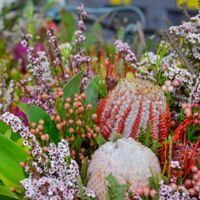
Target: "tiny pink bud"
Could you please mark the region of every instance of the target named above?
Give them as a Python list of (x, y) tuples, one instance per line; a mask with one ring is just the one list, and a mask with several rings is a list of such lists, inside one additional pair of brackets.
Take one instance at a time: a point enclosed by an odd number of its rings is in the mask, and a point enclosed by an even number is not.
[(21, 162), (19, 163), (20, 167), (24, 168), (26, 166), (25, 162)]
[(45, 135), (42, 135), (41, 138), (42, 141), (45, 141), (46, 139)]
[(174, 79), (172, 83), (172, 84), (174, 87), (178, 87), (180, 85), (180, 81), (176, 79)]
[(166, 80), (165, 82), (165, 86), (169, 87), (170, 85), (171, 87), (171, 80)]
[(72, 133), (74, 132), (74, 128), (69, 128), (69, 132)]
[(77, 126), (81, 126), (82, 125), (82, 121), (81, 120), (77, 120), (76, 123)]
[(48, 141), (49, 139), (49, 135), (47, 134), (45, 134), (45, 140)]
[(95, 122), (97, 119), (97, 114), (92, 114), (92, 118)]
[(87, 107), (87, 109), (92, 109), (92, 104), (88, 104)]
[(143, 194), (143, 189), (141, 187), (137, 187), (135, 191), (135, 193), (139, 195), (140, 196), (144, 195)]
[(168, 91), (171, 92), (173, 92), (174, 87), (172, 85), (168, 87)]
[(167, 87), (164, 85), (163, 84), (162, 89), (164, 92), (167, 91)]
[(66, 98), (66, 102), (69, 103), (71, 102), (71, 98)]
[(73, 125), (74, 124), (74, 120), (70, 119), (69, 122), (70, 125)]
[(69, 103), (65, 103), (64, 108), (65, 109), (69, 109), (70, 105)]
[(150, 191), (148, 187), (144, 187), (143, 189), (145, 197), (146, 196), (148, 196)]
[(151, 197), (155, 197), (157, 193), (158, 192), (154, 189), (150, 190), (150, 195)]

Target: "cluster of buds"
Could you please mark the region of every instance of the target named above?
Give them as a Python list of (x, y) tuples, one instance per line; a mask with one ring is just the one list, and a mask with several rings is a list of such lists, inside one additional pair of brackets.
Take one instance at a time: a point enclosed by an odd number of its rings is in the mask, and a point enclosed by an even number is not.
[(34, 122), (30, 124), (30, 129), (31, 127), (30, 131), (37, 139), (39, 141), (42, 143), (44, 144), (42, 145), (47, 145), (45, 146), (43, 147), (43, 151), (46, 152), (45, 150), (49, 142), (49, 138), (50, 139), (48, 134), (44, 132), (44, 123), (45, 123), (43, 119), (39, 120), (39, 123), (37, 124)]
[(146, 198), (150, 197), (151, 198), (155, 198), (158, 194), (156, 190), (154, 189), (150, 189), (150, 188), (146, 186), (144, 187), (140, 187), (138, 186), (135, 191), (136, 192), (134, 193), (140, 197), (145, 197), (143, 198), (147, 197)]
[(190, 175), (187, 177), (191, 177), (184, 180), (183, 184), (177, 184), (176, 182), (172, 181), (167, 185), (161, 184), (160, 187), (160, 196), (164, 199), (163, 197), (173, 197), (173, 199), (179, 199), (196, 200), (200, 198), (200, 171), (196, 165), (195, 164), (192, 168), (191, 166)]
[[(64, 138), (68, 141), (71, 148), (71, 157), (79, 161), (83, 161), (85, 157), (90, 156), (91, 150), (95, 150), (97, 147), (97, 142), (96, 144), (97, 137), (100, 131), (98, 126), (96, 126), (94, 122), (98, 116), (93, 112), (91, 104), (85, 104), (86, 95), (83, 93), (79, 95), (75, 94), (74, 98), (65, 98), (62, 90), (57, 90), (54, 94), (55, 99), (58, 104), (62, 104), (64, 109), (60, 112), (56, 111), (51, 115), (51, 119), (55, 122), (56, 126), (63, 138)], [(79, 141), (79, 145), (77, 147), (76, 145)], [(89, 147), (87, 149), (84, 147)]]
[[(34, 130), (29, 131), (29, 128), (25, 126), (20, 119), (12, 114), (7, 112), (2, 115), (0, 119), (10, 126), (14, 132), (18, 133), (24, 140), (23, 144), (29, 147), (29, 159), (25, 162), (20, 162), (19, 165), (28, 173), (29, 177), (21, 181), (21, 183), (25, 190), (25, 198), (34, 200), (41, 199), (63, 199), (74, 200), (75, 196), (79, 198), (80, 193), (78, 185), (79, 174), (78, 164), (70, 158), (70, 152), (67, 140), (62, 139), (57, 146), (55, 144), (51, 143), (46, 146), (38, 141), (36, 137), (37, 133), (39, 135), (43, 143), (45, 139), (47, 142), (49, 139), (45, 133), (45, 135), (41, 135), (43, 129), (44, 121), (40, 120), (38, 127)], [(92, 190), (83, 187), (83, 190), (88, 199), (95, 198), (95, 195)], [(34, 123), (32, 126), (36, 126)], [(14, 189), (11, 191), (15, 191)]]
[[(199, 104), (184, 103), (183, 105), (182, 103), (182, 108), (183, 108), (186, 115), (188, 117), (192, 116), (192, 109), (195, 108), (199, 108)], [(200, 113), (196, 112), (195, 111), (194, 116), (198, 116)]]
[(184, 185), (188, 190), (190, 197), (196, 197), (196, 198), (200, 197), (200, 169), (198, 169), (198, 166), (194, 165), (191, 169), (191, 179), (189, 178), (184, 181)]
[(162, 90), (165, 92), (173, 92), (174, 88), (181, 86), (180, 85), (180, 81), (176, 79), (172, 80), (174, 81), (168, 80), (167, 79), (162, 87)]

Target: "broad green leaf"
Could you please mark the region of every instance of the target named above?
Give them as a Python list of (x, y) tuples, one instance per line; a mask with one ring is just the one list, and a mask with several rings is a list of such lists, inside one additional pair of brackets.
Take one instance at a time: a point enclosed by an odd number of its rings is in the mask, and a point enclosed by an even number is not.
[(0, 121), (0, 134), (4, 134), (6, 131), (10, 129), (10, 127), (2, 121)]
[(11, 192), (10, 192), (9, 188), (8, 188), (4, 186), (0, 185), (0, 199), (4, 200), (19, 199), (16, 195), (15, 193)]
[(21, 180), (25, 178), (23, 171), (23, 170), (19, 165), (20, 162), (25, 161), (27, 157), (27, 153), (21, 148), (15, 144), (16, 143), (11, 140), (7, 139), (5, 136), (1, 135), (0, 136), (0, 160), (1, 158), (0, 167), (0, 178), (5, 185), (9, 187), (14, 187), (18, 189), (20, 189), (19, 184)]
[(12, 131), (11, 129), (8, 129), (4, 134), (5, 137), (9, 139), (10, 139)]
[(90, 82), (87, 87), (85, 91), (86, 97), (86, 104), (90, 103), (94, 106), (92, 107), (95, 107), (97, 106), (97, 102), (96, 101), (98, 97), (99, 91), (99, 87), (101, 79), (100, 75), (98, 75), (94, 77)]
[(27, 115), (29, 123), (36, 122), (34, 123), (38, 123), (40, 119), (43, 119), (44, 121), (44, 132), (48, 134), (49, 134), (51, 140), (55, 143), (59, 142), (58, 141), (59, 134), (57, 129), (56, 128), (55, 124), (53, 122), (50, 118), (50, 117), (43, 109), (38, 106), (31, 104), (27, 104), (20, 102), (19, 107), (23, 112)]
[(99, 146), (100, 146), (106, 143), (106, 141), (104, 137), (103, 137), (101, 133), (100, 133), (97, 138), (97, 142)]
[(84, 70), (81, 71), (69, 80), (66, 84), (63, 89), (64, 95), (66, 97), (68, 97), (73, 98), (75, 94), (79, 94), (80, 92), (81, 77), (82, 77)]
[(62, 12), (61, 10), (61, 22), (60, 26), (61, 26), (60, 38), (62, 42), (71, 42), (72, 38), (76, 28), (75, 23), (75, 21), (72, 14), (63, 10)]
[(84, 44), (84, 47), (88, 49), (96, 43), (94, 42), (103, 42), (102, 37), (103, 39), (102, 32), (102, 28), (100, 24), (101, 23), (95, 22), (90, 28), (90, 29), (86, 34), (86, 38), (87, 38)]
[(106, 96), (106, 88), (105, 84), (102, 79), (100, 75), (98, 75), (94, 77), (90, 82), (87, 87), (85, 91), (86, 97), (86, 104), (91, 103), (95, 109), (96, 105), (97, 107), (97, 99), (99, 95), (99, 94), (104, 97)]
[(17, 141), (20, 137), (18, 134), (14, 133), (8, 125), (2, 121), (0, 121), (0, 134), (2, 134), (8, 138), (14, 141)]
[(76, 140), (75, 141), (73, 145), (73, 148), (77, 150), (80, 150), (81, 145), (83, 141), (83, 139), (79, 136), (81, 135), (78, 135)]
[(108, 191), (106, 197), (107, 200), (124, 200), (125, 198), (125, 192), (126, 194), (127, 186), (125, 185), (119, 185), (115, 177), (110, 174), (106, 178), (108, 189)]

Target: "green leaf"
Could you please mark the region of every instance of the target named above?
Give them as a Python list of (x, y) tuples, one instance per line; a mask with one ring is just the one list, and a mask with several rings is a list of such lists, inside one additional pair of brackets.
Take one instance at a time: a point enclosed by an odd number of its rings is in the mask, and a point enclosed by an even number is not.
[(106, 86), (102, 79), (100, 75), (98, 75), (94, 77), (90, 82), (87, 87), (85, 91), (86, 97), (86, 104), (91, 103), (95, 109), (96, 105), (97, 107), (97, 99), (99, 95), (99, 94), (103, 97), (105, 97), (107, 92), (106, 91)]
[(81, 178), (84, 186), (85, 184), (86, 186), (88, 179), (88, 169), (89, 163), (88, 158), (85, 158), (83, 164), (81, 168), (81, 172), (80, 175), (81, 173)]
[(78, 188), (78, 189), (80, 193), (80, 198), (83, 200), (87, 199), (86, 198), (84, 191), (82, 182), (80, 176), (77, 178)]
[(73, 98), (75, 94), (79, 94), (80, 92), (80, 88), (81, 80), (84, 70), (81, 71), (69, 80), (64, 87), (63, 90), (65, 98), (68, 97)]
[(10, 139), (12, 131), (11, 129), (8, 129), (4, 134), (5, 137), (9, 139)]
[(6, 186), (10, 187), (14, 187), (19, 190), (20, 190), (19, 182), (23, 179), (25, 178), (23, 171), (23, 170), (19, 165), (19, 163), (26, 160), (27, 158), (27, 154), (23, 149), (16, 145), (13, 141), (6, 138), (5, 136), (1, 135), (0, 136), (0, 156), (1, 160), (0, 165), (0, 178)]
[(99, 86), (99, 93), (101, 98), (102, 98), (106, 97), (107, 93), (106, 83), (105, 80), (102, 80), (100, 85)]
[(61, 33), (60, 38), (62, 42), (71, 42), (72, 38), (76, 28), (75, 24), (76, 24), (72, 14), (63, 10), (62, 12), (61, 10), (61, 25), (60, 23), (61, 28), (61, 32), (59, 33)]
[(100, 146), (106, 143), (106, 141), (104, 137), (103, 137), (101, 133), (99, 135), (98, 133), (97, 142), (99, 146)]
[(86, 34), (86, 38), (87, 38), (84, 44), (84, 47), (87, 49), (91, 48), (91, 45), (92, 47), (95, 43), (96, 42), (103, 42), (102, 37), (103, 39), (102, 32), (102, 28), (100, 24), (101, 23), (95, 22), (90, 28), (90, 29)]
[(98, 106), (97, 105), (97, 102), (96, 101), (98, 97), (99, 91), (99, 87), (101, 80), (101, 79), (100, 75), (98, 75), (94, 77), (90, 82), (87, 87), (85, 91), (86, 97), (85, 103), (87, 104), (91, 103), (93, 106), (94, 107)]
[(10, 192), (10, 191), (7, 187), (0, 185), (0, 199), (4, 200), (19, 199), (15, 194), (16, 193)]
[(74, 143), (73, 146), (74, 149), (79, 151), (82, 143), (83, 141), (83, 140), (80, 136), (79, 134), (77, 137), (77, 138)]
[(10, 128), (7, 124), (2, 121), (0, 121), (0, 133), (3, 134), (9, 129), (10, 129)]
[(58, 131), (55, 125), (52, 120), (51, 120), (49, 115), (41, 108), (38, 106), (31, 104), (27, 104), (20, 102), (19, 107), (27, 116), (29, 123), (36, 122), (34, 123), (39, 123), (39, 120), (42, 119), (44, 120), (44, 132), (48, 134), (49, 134), (50, 138), (54, 143), (58, 143), (59, 135)]
[(125, 185), (119, 185), (115, 177), (110, 174), (106, 178), (108, 190), (106, 197), (107, 200), (123, 200), (125, 199), (125, 195), (127, 188), (127, 186)]
[(14, 140), (12, 141), (17, 141), (20, 137), (18, 134), (14, 133), (8, 125), (2, 121), (0, 121), (0, 134), (2, 134), (9, 139)]

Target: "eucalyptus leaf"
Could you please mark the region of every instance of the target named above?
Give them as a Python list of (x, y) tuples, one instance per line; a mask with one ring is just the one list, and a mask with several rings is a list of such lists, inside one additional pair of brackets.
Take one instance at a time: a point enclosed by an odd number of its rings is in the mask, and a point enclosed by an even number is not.
[(73, 98), (75, 94), (79, 94), (80, 93), (80, 89), (81, 79), (84, 72), (84, 70), (81, 71), (69, 80), (63, 88), (63, 90), (65, 98), (68, 97)]
[(100, 75), (98, 75), (94, 77), (90, 82), (87, 87), (85, 91), (86, 97), (86, 102), (85, 100), (86, 104), (92, 103), (90, 104), (94, 105), (92, 106), (95, 107), (97, 106), (97, 102), (96, 101), (98, 97), (99, 91), (99, 87), (101, 79)]

